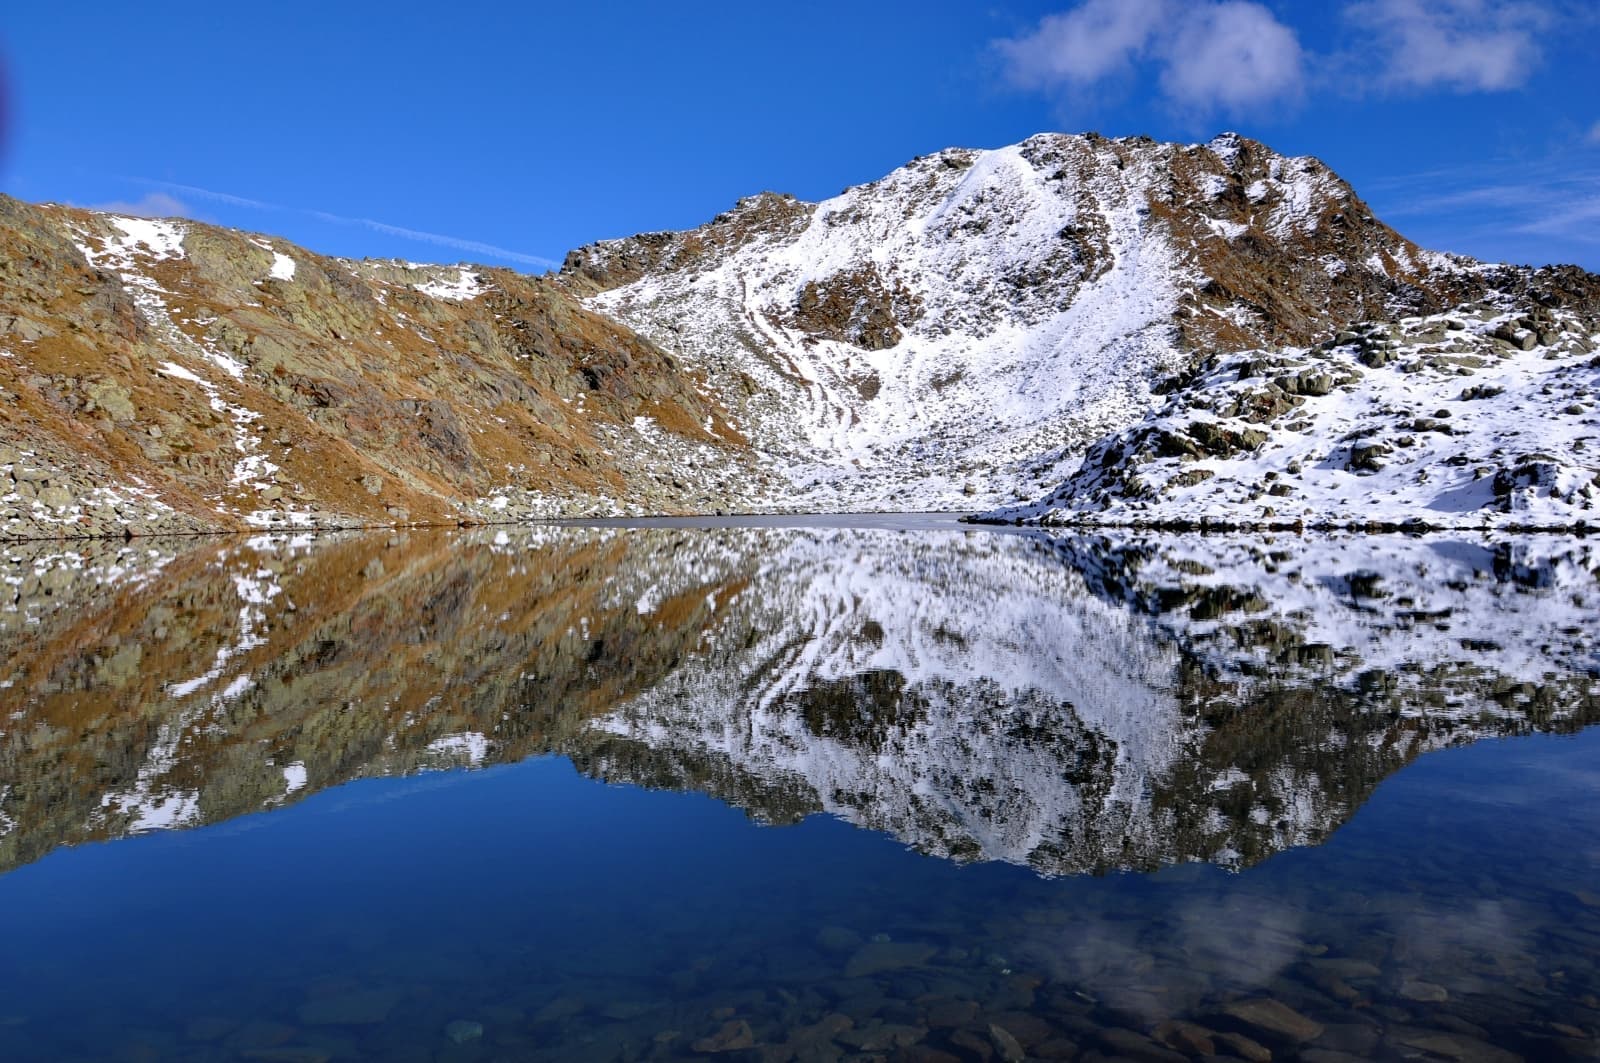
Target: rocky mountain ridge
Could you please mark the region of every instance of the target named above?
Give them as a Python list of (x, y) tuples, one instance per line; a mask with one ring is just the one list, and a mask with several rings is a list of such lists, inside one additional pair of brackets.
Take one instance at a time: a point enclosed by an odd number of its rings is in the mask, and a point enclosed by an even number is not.
[[(1420, 249), (1377, 219), (1350, 186), (1315, 158), (1287, 158), (1234, 133), (1198, 145), (1047, 133), (999, 150), (945, 149), (818, 204), (764, 192), (694, 230), (603, 241), (572, 252), (559, 274), (535, 278), (492, 268), (328, 259), (275, 239), (184, 221), (138, 219), (0, 199), (0, 538), (515, 520), (542, 516), (733, 511), (990, 510), (994, 519), (1126, 523), (1355, 523), (1376, 491), (1387, 523), (1422, 520), (1433, 526), (1575, 526), (1595, 507), (1595, 367), (1584, 360), (1600, 345), (1600, 280), (1577, 269), (1494, 266)], [(1560, 433), (1509, 435), (1531, 409)], [(1457, 415), (1449, 437), (1425, 427), (1447, 406)]]
[(1451, 312), (1343, 331), (1321, 345), (1210, 356), (1188, 375), (1171, 380), (1165, 400), (1133, 425), (1093, 445), (1076, 472), (1041, 501), (984, 515), (985, 520), (1186, 528), (1204, 526), (1439, 528), (1568, 528), (1600, 522), (1600, 419), (1595, 399), (1600, 380), (1593, 315), (1552, 297), (1529, 312), (1503, 298)]

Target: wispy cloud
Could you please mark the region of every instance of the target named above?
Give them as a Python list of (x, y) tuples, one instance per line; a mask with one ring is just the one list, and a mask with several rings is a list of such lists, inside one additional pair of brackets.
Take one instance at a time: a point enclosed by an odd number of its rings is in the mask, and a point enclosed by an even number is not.
[(173, 193), (195, 199), (201, 199), (247, 209), (292, 214), (336, 225), (361, 228), (385, 235), (540, 268), (555, 268), (560, 265), (555, 260), (470, 239), (403, 227), (370, 218), (341, 215), (315, 209), (274, 203), (190, 185), (130, 177), (129, 181), (159, 190), (148, 195), (141, 202), (162, 199), (181, 206), (181, 202), (169, 195)]
[(1596, 121), (1587, 132), (1585, 140), (1589, 145), (1600, 146), (1600, 121)]
[(1495, 246), (1541, 249), (1544, 253), (1522, 254), (1528, 260), (1545, 261), (1586, 248), (1600, 247), (1600, 165), (1575, 166), (1569, 153), (1547, 158), (1493, 160), (1470, 167), (1419, 173), (1372, 181), (1366, 190), (1379, 214), (1405, 229), (1409, 225), (1423, 225), (1456, 238), (1486, 241)]
[(118, 200), (94, 204), (91, 209), (127, 216), (156, 218), (179, 217), (194, 217), (196, 213), (192, 207), (171, 195), (163, 192), (153, 191), (136, 200), (129, 201)]
[(1344, 16), (1367, 36), (1382, 57), (1378, 88), (1416, 90), (1439, 87), (1457, 91), (1496, 91), (1522, 86), (1537, 68), (1541, 53), (1535, 35), (1549, 27), (1555, 15), (1543, 5), (1522, 0), (1362, 0), (1346, 5)]
[(1158, 72), (1161, 92), (1175, 109), (1200, 117), (1219, 111), (1234, 114), (1299, 95), (1303, 80), (1303, 58), (1297, 36), (1262, 4), (1240, 0), (1186, 2), (1175, 0), (1085, 0), (1067, 10), (1044, 18), (1030, 34), (994, 42), (1008, 80), (1021, 89), (1084, 91), (1103, 81), (1131, 76), (1140, 62), (1149, 61)]

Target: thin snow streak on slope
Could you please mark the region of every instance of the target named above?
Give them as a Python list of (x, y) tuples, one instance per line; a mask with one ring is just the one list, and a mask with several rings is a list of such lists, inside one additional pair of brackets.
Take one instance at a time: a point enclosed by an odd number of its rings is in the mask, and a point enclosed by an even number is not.
[(272, 254), (273, 260), (269, 270), (269, 278), (281, 281), (288, 282), (294, 279), (296, 268), (295, 260), (290, 256), (280, 251), (268, 240), (251, 238), (250, 243)]
[[(482, 279), (480, 275), (463, 267), (455, 267), (457, 276), (454, 282), (437, 277), (412, 285), (416, 290), (434, 298), (452, 301), (463, 301), (473, 299), (487, 291), (488, 287)], [(444, 267), (426, 267), (415, 264), (406, 264), (412, 269), (425, 269), (431, 272), (448, 272)]]
[[(109, 268), (117, 272), (149, 324), (155, 328), (177, 349), (197, 355), (236, 380), (243, 378), (244, 367), (240, 362), (212, 348), (196, 343), (175, 326), (163, 296), (169, 294), (145, 270), (145, 263), (184, 258), (183, 225), (170, 221), (109, 216), (105, 218), (120, 235), (97, 237), (80, 230), (78, 248), (92, 265)], [(87, 241), (102, 240), (102, 246), (97, 250)]]

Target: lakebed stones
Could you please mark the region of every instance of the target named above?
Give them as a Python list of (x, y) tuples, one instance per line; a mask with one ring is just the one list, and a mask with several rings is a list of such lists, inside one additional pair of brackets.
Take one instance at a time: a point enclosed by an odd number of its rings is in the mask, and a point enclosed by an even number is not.
[(885, 1022), (880, 1022), (853, 1027), (839, 1032), (834, 1039), (861, 1052), (876, 1053), (907, 1047), (920, 1041), (928, 1034), (927, 1028), (908, 1024)]
[(1406, 1031), (1393, 1034), (1393, 1040), (1401, 1045), (1460, 1063), (1523, 1063), (1523, 1057), (1517, 1053), (1497, 1047), (1478, 1038), (1458, 1033), (1439, 1031)]
[(990, 1042), (998, 1058), (1005, 1063), (1021, 1063), (1026, 1058), (1026, 1054), (1015, 1036), (1003, 1026), (991, 1022), (987, 1030)]
[(1419, 979), (1407, 979), (1401, 983), (1398, 991), (1400, 996), (1408, 1000), (1429, 1003), (1443, 1002), (1449, 1000), (1449, 992), (1443, 987), (1433, 983)]
[[(1113, 1058), (1138, 1063), (1182, 1063), (1189, 1058), (1185, 1053), (1168, 1048), (1133, 1030), (1113, 1027), (1099, 1031), (1097, 1038), (1099, 1043), (1113, 1054)], [(1018, 1055), (1017, 1060), (1024, 1058)]]
[(1179, 1020), (1168, 1020), (1156, 1027), (1152, 1034), (1155, 1039), (1170, 1048), (1191, 1055), (1212, 1055), (1216, 1053), (1215, 1032), (1195, 1023)]
[(315, 998), (303, 1004), (297, 1013), (300, 1022), (308, 1026), (369, 1025), (385, 1022), (402, 997), (400, 993), (388, 990), (366, 990), (326, 997)]
[(1252, 1063), (1270, 1063), (1274, 1056), (1270, 1049), (1246, 1035), (1225, 1031), (1215, 1034), (1216, 1043), (1221, 1047), (1227, 1049), (1229, 1053)]
[(838, 926), (825, 926), (819, 930), (816, 936), (816, 944), (827, 952), (849, 952), (859, 947), (863, 940), (862, 935), (853, 930)]
[(238, 1058), (255, 1063), (331, 1063), (335, 1058), (335, 1052), (329, 1049), (303, 1045), (281, 1045), (241, 1050)]

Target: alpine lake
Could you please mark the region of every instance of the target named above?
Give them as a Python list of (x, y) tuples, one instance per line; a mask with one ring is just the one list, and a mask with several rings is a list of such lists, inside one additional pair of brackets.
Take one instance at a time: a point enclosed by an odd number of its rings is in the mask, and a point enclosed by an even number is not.
[(0, 544), (0, 1059), (66, 1061), (886, 1060), (1561, 1060), (1600, 1055), (1600, 729), (1600, 543), (1564, 536), (1171, 535), (977, 528), (938, 516), (566, 524), (427, 531)]

